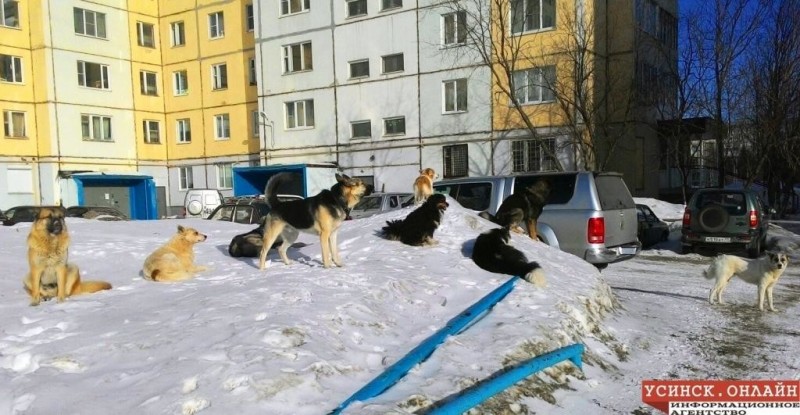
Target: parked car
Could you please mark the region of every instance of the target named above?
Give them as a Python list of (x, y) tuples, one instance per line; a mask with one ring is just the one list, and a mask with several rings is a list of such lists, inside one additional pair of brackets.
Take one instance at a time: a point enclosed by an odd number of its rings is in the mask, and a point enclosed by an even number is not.
[(34, 222), (41, 206), (17, 206), (9, 209), (4, 212), (5, 219), (3, 221), (3, 226), (11, 226), (17, 223), (26, 222)]
[(448, 194), (464, 207), (477, 211), (485, 211), (494, 215), (502, 202), (518, 187), (527, 187), (543, 177), (550, 180), (552, 189), (537, 225), (539, 239), (551, 246), (576, 255), (601, 269), (611, 263), (632, 258), (640, 252), (641, 244), (637, 237), (637, 217), (635, 204), (621, 174), (608, 172), (554, 172), (504, 176), (475, 177), (444, 180), (434, 183), (434, 192)]
[(660, 242), (667, 240), (670, 232), (669, 228), (669, 224), (659, 219), (649, 206), (642, 204), (636, 204), (638, 225), (638, 237), (644, 249), (650, 247)]
[(377, 214), (401, 208), (413, 202), (413, 194), (408, 192), (402, 193), (394, 193), (389, 192), (385, 193), (375, 193), (362, 197), (360, 201), (350, 210), (349, 219), (358, 219), (368, 217)]
[(223, 196), (219, 190), (213, 189), (189, 189), (185, 195), (184, 204), (184, 218), (208, 218), (213, 210), (222, 204), (223, 200)]
[[(221, 205), (214, 209), (206, 219), (227, 221), (244, 224), (260, 224), (263, 217), (269, 213), (270, 208), (264, 197), (250, 197), (227, 198)], [(279, 200), (284, 201), (302, 199), (302, 197), (294, 195), (278, 195)]]
[(105, 221), (120, 221), (129, 220), (129, 217), (115, 208), (107, 206), (72, 206), (66, 209), (66, 217), (75, 217), (87, 219), (93, 219)]
[(767, 238), (770, 216), (774, 211), (766, 206), (755, 192), (738, 189), (700, 189), (695, 192), (687, 204), (684, 214), (681, 243), (683, 253), (690, 253), (699, 248), (709, 248), (715, 251), (732, 251), (745, 250), (748, 256), (755, 258), (763, 252)]

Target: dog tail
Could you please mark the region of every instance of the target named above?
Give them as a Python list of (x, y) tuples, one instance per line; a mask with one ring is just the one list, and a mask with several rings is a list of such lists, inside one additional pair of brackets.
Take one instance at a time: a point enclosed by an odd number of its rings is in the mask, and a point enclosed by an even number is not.
[(532, 262), (528, 264), (529, 266), (529, 271), (521, 277), (521, 278), (537, 287), (543, 288), (547, 286), (544, 272), (541, 268), (537, 262)]
[(393, 220), (385, 222), (388, 224), (382, 228), (382, 230), (385, 237), (390, 240), (400, 240), (402, 232), (402, 225), (403, 221), (399, 220)]
[(483, 218), (492, 222), (497, 223), (496, 221), (496, 217), (485, 211), (483, 211), (478, 214), (478, 215)]
[(110, 290), (112, 287), (112, 285), (106, 282), (102, 281), (82, 281), (74, 291), (73, 290), (73, 295), (94, 293), (95, 292), (105, 290)]
[(277, 196), (277, 190), (279, 186), (292, 180), (292, 174), (288, 172), (283, 172), (274, 175), (269, 179), (265, 187), (264, 193), (268, 204), (270, 208), (274, 208), (281, 203)]

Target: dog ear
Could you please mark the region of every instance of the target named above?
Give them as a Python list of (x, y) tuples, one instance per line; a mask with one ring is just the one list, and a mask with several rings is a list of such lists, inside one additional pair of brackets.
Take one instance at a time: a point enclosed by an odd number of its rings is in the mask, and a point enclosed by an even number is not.
[(185, 228), (181, 225), (178, 225), (177, 227), (177, 231), (180, 233), (184, 233), (185, 232)]

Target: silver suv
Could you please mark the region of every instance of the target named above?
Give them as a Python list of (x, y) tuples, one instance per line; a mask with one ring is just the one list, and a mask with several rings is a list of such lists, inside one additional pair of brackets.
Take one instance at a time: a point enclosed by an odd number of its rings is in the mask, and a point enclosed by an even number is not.
[(506, 176), (473, 177), (445, 180), (434, 183), (434, 191), (449, 195), (466, 208), (495, 214), (505, 198), (512, 194), (517, 186), (525, 188), (544, 176), (550, 181), (552, 190), (537, 224), (539, 239), (551, 246), (573, 254), (602, 269), (608, 264), (632, 258), (640, 252), (641, 244), (637, 237), (637, 213), (634, 201), (620, 174), (607, 172), (556, 172)]

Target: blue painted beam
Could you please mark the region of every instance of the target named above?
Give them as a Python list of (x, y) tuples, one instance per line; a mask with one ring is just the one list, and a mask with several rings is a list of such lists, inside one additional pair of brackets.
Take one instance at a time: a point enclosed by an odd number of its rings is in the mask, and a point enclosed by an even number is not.
[(495, 377), (484, 381), (465, 391), (453, 399), (431, 410), (427, 415), (460, 415), (518, 382), (541, 370), (554, 365), (564, 360), (569, 360), (579, 368), (583, 367), (581, 358), (585, 347), (581, 344), (574, 344), (547, 353), (525, 361), (515, 366)]
[(513, 289), (519, 277), (513, 277), (450, 320), (445, 326), (430, 336), (378, 376), (348, 398), (329, 414), (333, 415), (341, 413), (350, 403), (357, 401), (363, 401), (381, 394), (401, 379), (416, 365), (426, 360), (447, 337), (461, 332), (475, 322), (480, 317), (485, 316), (487, 311), (509, 294)]

